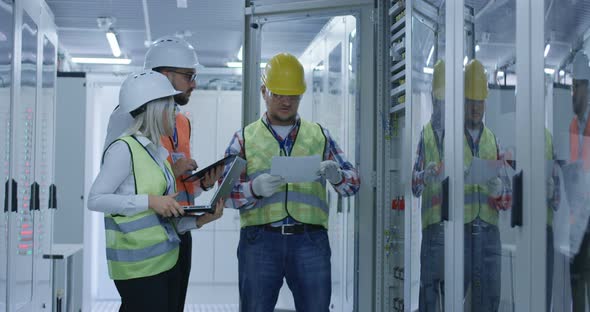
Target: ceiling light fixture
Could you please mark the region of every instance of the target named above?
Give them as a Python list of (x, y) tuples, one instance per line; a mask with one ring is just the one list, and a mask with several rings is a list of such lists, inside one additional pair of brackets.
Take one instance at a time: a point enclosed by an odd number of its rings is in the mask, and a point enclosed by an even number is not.
[(432, 58), (432, 57), (434, 50), (434, 44), (431, 48), (428, 56), (426, 65), (429, 65)]
[(475, 51), (478, 52), (480, 51), (480, 46), (478, 43), (475, 47)]
[(113, 56), (117, 57), (121, 57), (121, 52), (119, 44), (115, 33), (111, 28), (110, 30), (106, 32), (106, 37), (109, 43)]
[(104, 64), (123, 65), (127, 65), (131, 63), (131, 59), (127, 58), (99, 58), (79, 57), (73, 57), (71, 58), (72, 62), (82, 64)]
[(544, 51), (544, 57), (548, 57), (547, 56), (550, 50), (551, 46), (549, 43), (547, 44), (546, 45)]
[(555, 73), (555, 69), (547, 68), (545, 68), (544, 71), (546, 74), (553, 75)]
[(243, 46), (241, 45), (237, 54), (237, 59), (240, 61), (244, 60), (243, 59)]
[(433, 74), (434, 70), (433, 68), (429, 67), (423, 67), (423, 72), (427, 74)]
[[(226, 65), (227, 67), (232, 68), (242, 68), (242, 62), (227, 62)], [(263, 62), (261, 63), (260, 64), (260, 68), (265, 68), (267, 63)]]

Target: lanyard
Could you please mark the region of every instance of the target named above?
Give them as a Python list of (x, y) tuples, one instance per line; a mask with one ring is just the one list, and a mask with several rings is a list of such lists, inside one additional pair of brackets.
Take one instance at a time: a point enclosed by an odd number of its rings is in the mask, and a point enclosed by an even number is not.
[(160, 164), (157, 159), (147, 147), (146, 146), (146, 150), (150, 156), (162, 170), (164, 174), (167, 183), (167, 187), (165, 193), (162, 195), (168, 195), (172, 193), (172, 188), (174, 179), (173, 177), (167, 168), (164, 164)]
[(172, 140), (172, 144), (174, 151), (176, 151), (178, 147), (178, 132), (176, 127), (175, 125), (173, 135), (171, 139)]

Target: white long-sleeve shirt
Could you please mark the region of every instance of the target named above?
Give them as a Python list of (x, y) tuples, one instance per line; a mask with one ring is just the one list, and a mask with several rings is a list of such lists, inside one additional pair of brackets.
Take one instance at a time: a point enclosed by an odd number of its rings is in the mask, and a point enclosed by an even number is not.
[[(135, 182), (132, 165), (131, 154), (126, 143), (122, 141), (117, 141), (110, 146), (105, 153), (102, 167), (90, 190), (88, 201), (88, 208), (93, 211), (102, 212), (106, 214), (118, 214), (126, 216), (131, 216), (140, 213), (149, 209), (148, 194), (135, 194)], [(158, 165), (164, 170), (168, 151), (162, 146), (158, 147), (145, 137), (138, 135), (136, 137), (141, 144), (148, 149), (158, 162)], [(180, 234), (196, 228), (196, 216), (188, 216), (173, 219)]]

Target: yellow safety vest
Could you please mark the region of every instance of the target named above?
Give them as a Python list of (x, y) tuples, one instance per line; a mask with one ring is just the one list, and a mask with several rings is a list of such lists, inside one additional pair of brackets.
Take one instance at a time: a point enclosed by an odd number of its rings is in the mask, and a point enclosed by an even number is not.
[[(106, 247), (106, 253), (110, 278), (114, 280), (124, 280), (155, 275), (168, 270), (176, 264), (179, 250), (178, 241), (169, 239), (163, 224), (171, 221), (161, 219), (153, 210), (149, 209), (135, 215), (126, 217), (119, 215), (105, 215)], [(136, 188), (136, 194), (163, 195), (167, 187), (167, 181), (161, 168), (149, 154), (145, 147), (133, 136), (127, 136), (119, 139), (127, 144), (131, 153), (132, 165)], [(166, 167), (173, 176), (169, 163), (166, 161)]]
[[(279, 221), (289, 216), (301, 223), (321, 225), (328, 228), (328, 221), (329, 209), (326, 199), (326, 180), (319, 177), (316, 181), (303, 183), (288, 183), (271, 196), (257, 200), (253, 207), (240, 210), (241, 227), (267, 224)], [(322, 159), (327, 145), (327, 140), (320, 125), (300, 120), (300, 126), (290, 155), (283, 155), (279, 144), (268, 127), (261, 119), (244, 128), (244, 146), (247, 163), (247, 174), (250, 180), (262, 174), (270, 172), (271, 160), (273, 156), (302, 156), (319, 155)]]
[[(488, 199), (489, 194), (485, 185), (473, 184), (464, 184), (464, 223), (470, 223), (478, 217), (488, 223), (497, 225), (498, 219), (498, 211), (489, 206)], [(441, 183), (433, 183), (433, 184), (425, 186), (422, 197), (422, 224), (423, 228), (442, 221), (441, 214), (442, 190)], [(482, 159), (495, 160), (498, 158), (496, 139), (493, 133), (486, 127), (484, 127), (479, 143), (479, 152), (476, 156)], [(425, 158), (424, 163), (427, 164), (431, 162), (440, 163), (441, 160), (436, 143), (435, 135), (431, 123), (427, 123), (423, 131), (424, 148)], [(474, 156), (471, 151), (466, 137), (464, 135), (464, 164), (469, 167)]]

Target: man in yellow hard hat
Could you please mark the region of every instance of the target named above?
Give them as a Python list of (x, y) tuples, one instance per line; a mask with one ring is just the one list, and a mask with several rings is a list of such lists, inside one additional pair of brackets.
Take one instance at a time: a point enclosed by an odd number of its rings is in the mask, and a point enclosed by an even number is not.
[[(464, 235), (465, 241), (465, 291), (471, 286), (471, 311), (497, 311), (500, 297), (500, 238), (498, 228), (498, 210), (509, 208), (511, 191), (505, 178), (495, 177), (483, 185), (470, 182), (468, 173), (474, 156), (488, 160), (500, 160), (500, 148), (495, 136), (483, 123), (483, 118), (488, 90), (485, 69), (479, 61), (473, 59), (465, 68), (465, 104), (464, 165), (466, 174), (465, 185)], [(422, 130), (413, 172), (412, 189), (416, 197), (422, 196), (422, 219), (421, 278), (419, 301), (419, 311), (442, 311), (444, 306), (444, 226), (441, 215), (442, 193), (441, 183), (444, 175), (444, 77), (445, 66), (441, 60), (435, 64), (432, 84), (433, 114), (430, 121)]]
[[(281, 53), (270, 59), (262, 75), (261, 93), (268, 109), (261, 118), (235, 133), (225, 155), (238, 155), (247, 160), (247, 166), (226, 204), (240, 210), (241, 231), (238, 249), (240, 305), (241, 312), (273, 311), (284, 279), (292, 292), (297, 311), (328, 312), (331, 294), (331, 253), (327, 233), (329, 209), (325, 194), (328, 182), (341, 196), (352, 196), (359, 190), (360, 182), (357, 171), (346, 159), (342, 151), (327, 130), (319, 124), (309, 122), (299, 117), (298, 109), (301, 98), (306, 89), (303, 67), (294, 55)], [(271, 159), (275, 156), (306, 156), (317, 155), (322, 159), (316, 180), (302, 183), (287, 183), (282, 177), (270, 175)]]
[(472, 180), (469, 171), (486, 170), (486, 168), (476, 168), (471, 164), (474, 157), (490, 161), (502, 159), (500, 146), (496, 137), (492, 131), (484, 125), (483, 119), (488, 91), (487, 77), (483, 66), (478, 60), (474, 59), (465, 66), (464, 96), (465, 130), (464, 165), (467, 173), (465, 178), (464, 211), (464, 263), (465, 271), (464, 288), (466, 293), (470, 289), (471, 297), (470, 311), (498, 311), (500, 298), (501, 248), (500, 236), (498, 227), (499, 211), (509, 209), (511, 205), (512, 192), (506, 169), (504, 175), (491, 178), (486, 184), (480, 184)]
[(441, 183), (443, 175), (443, 142), (444, 130), (445, 62), (439, 59), (434, 66), (432, 85), (432, 113), (430, 121), (424, 127), (421, 133), (412, 178), (412, 189), (414, 196), (421, 197), (422, 225), (421, 261), (419, 303), (419, 311), (440, 311), (444, 292), (444, 232), (444, 228), (440, 214), (442, 199)]

